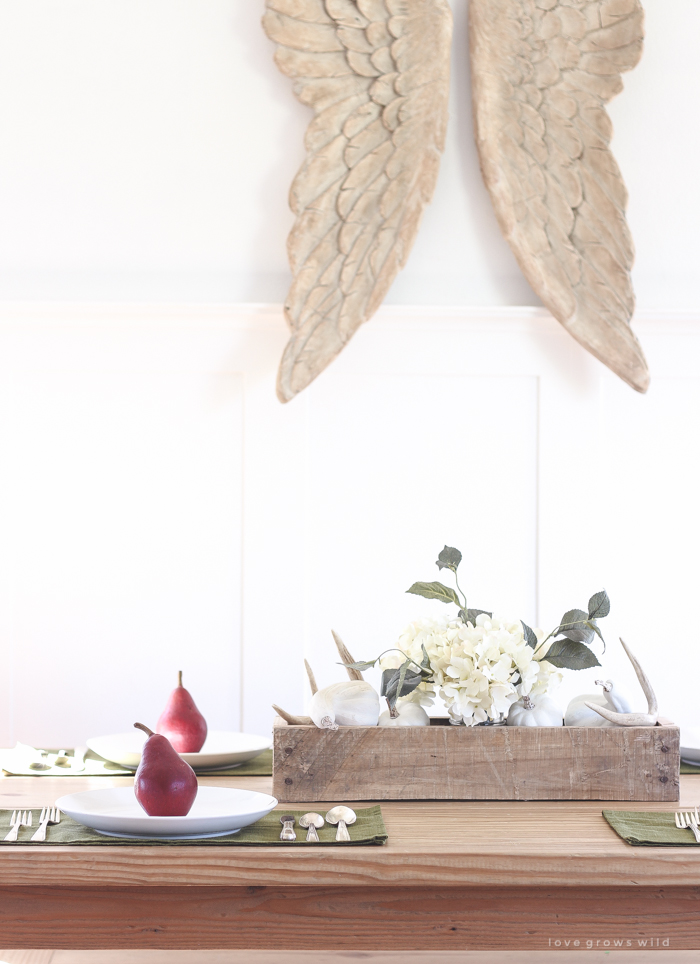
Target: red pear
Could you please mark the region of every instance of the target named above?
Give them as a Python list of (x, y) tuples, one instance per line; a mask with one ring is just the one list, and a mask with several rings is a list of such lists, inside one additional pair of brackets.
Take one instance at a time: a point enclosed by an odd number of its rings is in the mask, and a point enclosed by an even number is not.
[(207, 725), (206, 721), (198, 709), (189, 691), (182, 686), (182, 670), (178, 674), (178, 685), (171, 693), (165, 708), (159, 718), (157, 724), (157, 732), (167, 737), (176, 751), (180, 753), (194, 753), (200, 751), (205, 741), (207, 734)]
[(188, 814), (196, 797), (198, 788), (197, 778), (193, 770), (176, 752), (167, 738), (160, 734), (155, 733), (143, 724), (137, 723), (133, 725), (149, 735), (143, 747), (141, 759), (135, 777), (135, 797), (149, 816), (184, 816)]

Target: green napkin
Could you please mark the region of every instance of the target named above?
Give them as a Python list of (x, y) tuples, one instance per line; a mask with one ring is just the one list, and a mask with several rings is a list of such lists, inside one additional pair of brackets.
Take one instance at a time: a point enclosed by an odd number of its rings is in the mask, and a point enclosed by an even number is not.
[[(72, 818), (62, 815), (59, 825), (48, 827), (46, 842), (31, 843), (30, 838), (38, 825), (39, 810), (34, 810), (34, 827), (21, 829), (18, 842), (6, 842), (0, 839), (0, 845), (11, 846), (83, 845), (96, 846), (224, 846), (240, 845), (245, 846), (267, 845), (312, 847), (320, 845), (305, 842), (306, 831), (298, 827), (298, 820), (307, 810), (285, 810), (273, 811), (252, 825), (230, 835), (196, 840), (168, 841), (154, 839), (138, 840), (104, 836), (75, 822)], [(375, 806), (356, 810), (357, 821), (348, 828), (351, 838), (350, 842), (335, 842), (337, 828), (326, 824), (318, 832), (321, 845), (347, 846), (360, 845), (383, 845), (388, 838), (380, 806)], [(280, 815), (289, 813), (294, 815), (297, 840), (292, 843), (278, 839), (281, 831)], [(0, 810), (0, 838), (4, 837), (10, 829), (11, 810)]]
[(692, 831), (677, 828), (675, 824), (674, 812), (604, 810), (603, 815), (615, 832), (632, 846), (700, 846), (696, 842)]
[(700, 774), (700, 766), (695, 766), (691, 764), (681, 761), (680, 768), (680, 774)]

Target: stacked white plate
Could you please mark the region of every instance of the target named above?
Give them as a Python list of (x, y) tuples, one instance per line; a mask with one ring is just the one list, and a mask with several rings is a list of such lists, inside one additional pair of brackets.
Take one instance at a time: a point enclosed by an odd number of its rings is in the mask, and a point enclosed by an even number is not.
[[(204, 773), (208, 770), (233, 768), (253, 759), (271, 746), (271, 738), (248, 734), (224, 731), (213, 731), (208, 733), (204, 746), (198, 753), (184, 753), (178, 754), (197, 772)], [(139, 765), (142, 747), (147, 737), (143, 731), (134, 729), (128, 733), (92, 738), (86, 741), (88, 747), (100, 756), (125, 768), (135, 770)]]
[(104, 835), (137, 839), (164, 839), (179, 840), (221, 836), (234, 833), (260, 819), (277, 806), (277, 799), (266, 794), (241, 789), (200, 786), (193, 806), (187, 816), (171, 817), (148, 816), (136, 800), (133, 787), (106, 788), (65, 795), (55, 802), (58, 807), (77, 822)]
[(692, 765), (700, 766), (700, 727), (691, 727), (681, 726), (681, 760)]

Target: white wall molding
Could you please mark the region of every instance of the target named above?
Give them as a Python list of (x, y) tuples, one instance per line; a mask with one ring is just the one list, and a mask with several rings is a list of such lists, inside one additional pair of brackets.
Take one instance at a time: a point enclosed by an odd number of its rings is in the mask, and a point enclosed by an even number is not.
[[(328, 630), (336, 628), (359, 659), (392, 644), (406, 620), (439, 606), (404, 594), (412, 580), (434, 576), (433, 555), (445, 541), (462, 547), (471, 600), (548, 626), (604, 584), (613, 599), (606, 670), (635, 689), (634, 678), (615, 645), (616, 633), (630, 638), (657, 683), (664, 712), (690, 726), (695, 709), (694, 683), (672, 669), (696, 645), (673, 625), (674, 614), (692, 611), (699, 569), (694, 550), (700, 535), (695, 483), (700, 463), (700, 313), (640, 312), (634, 324), (649, 358), (653, 386), (639, 397), (576, 344), (546, 312), (532, 308), (384, 307), (310, 389), (285, 407), (274, 396), (274, 376), (288, 334), (279, 305), (49, 304), (0, 305), (0, 446), (5, 461), (0, 484), (0, 635), (9, 670), (0, 679), (0, 742), (72, 743), (94, 732), (129, 727), (135, 714), (155, 719), (176, 670), (183, 667), (214, 726), (266, 731), (273, 701), (301, 711), (305, 697), (302, 654), (311, 660), (321, 683), (338, 674)], [(64, 654), (72, 670), (59, 689), (54, 681), (54, 652)], [(592, 679), (570, 676), (563, 694), (591, 686)]]
[[(161, 322), (171, 326), (175, 323), (202, 321), (227, 325), (247, 326), (253, 322), (269, 324), (272, 328), (282, 324), (282, 305), (275, 303), (227, 303), (131, 302), (1, 301), (0, 306), (0, 323), (19, 321), (35, 321), (47, 323), (88, 322), (95, 325), (127, 320)], [(454, 322), (465, 324), (481, 323), (541, 325), (556, 324), (545, 308), (532, 306), (426, 305), (402, 305), (384, 304), (369, 325), (389, 326), (395, 324)], [(646, 309), (635, 312), (632, 326), (650, 330), (656, 326), (691, 326), (700, 324), (700, 311)]]

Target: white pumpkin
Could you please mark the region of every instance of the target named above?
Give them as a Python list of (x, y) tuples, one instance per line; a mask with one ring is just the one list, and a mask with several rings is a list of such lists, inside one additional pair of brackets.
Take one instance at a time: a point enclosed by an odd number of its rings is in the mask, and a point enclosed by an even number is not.
[(528, 695), (511, 705), (507, 720), (507, 726), (563, 726), (563, 715), (561, 709), (551, 698), (544, 696), (533, 697)]
[(565, 715), (565, 726), (583, 726), (608, 727), (617, 725), (603, 717), (594, 710), (584, 704), (592, 703), (606, 708), (613, 712), (628, 713), (632, 711), (628, 700), (619, 691), (614, 689), (614, 683), (610, 680), (605, 681), (595, 680), (596, 685), (601, 686), (604, 692), (593, 694), (583, 694), (572, 699), (567, 708)]
[(372, 686), (363, 680), (349, 680), (336, 683), (316, 692), (312, 698), (310, 706), (310, 715), (316, 726), (320, 728), (337, 729), (339, 725), (346, 726), (377, 726), (380, 708), (379, 696)]
[(419, 726), (430, 726), (430, 718), (425, 710), (418, 703), (411, 702), (397, 704), (398, 716), (392, 717), (389, 710), (385, 710), (379, 717), (378, 725), (392, 727)]

